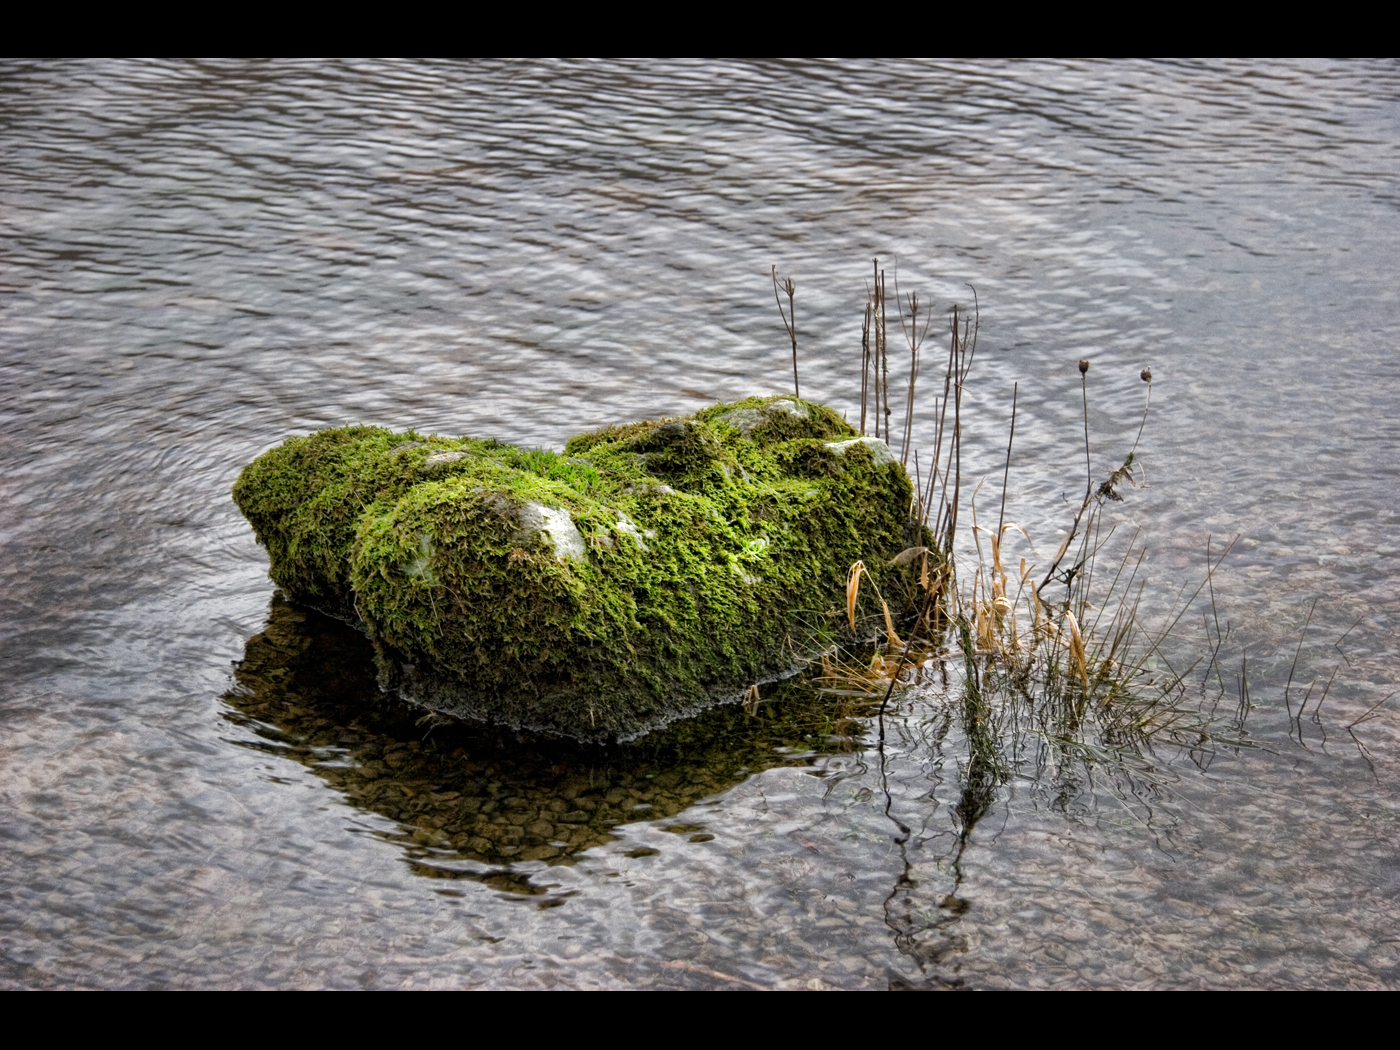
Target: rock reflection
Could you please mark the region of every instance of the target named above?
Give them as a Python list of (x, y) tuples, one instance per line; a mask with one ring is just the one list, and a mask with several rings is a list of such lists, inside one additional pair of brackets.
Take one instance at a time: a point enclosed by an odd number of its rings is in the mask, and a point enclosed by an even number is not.
[[(453, 857), (491, 864), (524, 861), (566, 862), (575, 853), (613, 840), (612, 828), (630, 822), (668, 818), (766, 768), (809, 763), (820, 753), (841, 745), (841, 718), (830, 699), (797, 687), (765, 687), (765, 700), (753, 707), (723, 706), (628, 745), (600, 748), (530, 736), (499, 727), (440, 723), (378, 691), (369, 642), (350, 626), (288, 603), (280, 594), (274, 596), (266, 628), (247, 642), (243, 660), (236, 665), (225, 717), (257, 734), (246, 745), (301, 762), (345, 795), (352, 804), (398, 822), (401, 830), (386, 835), (404, 846), (419, 873), (442, 878), (465, 873), (438, 864)], [(485, 877), (510, 882), (500, 887), (516, 893), (537, 893), (526, 877), (495, 871)], [(708, 839), (699, 825), (675, 826), (694, 842)]]

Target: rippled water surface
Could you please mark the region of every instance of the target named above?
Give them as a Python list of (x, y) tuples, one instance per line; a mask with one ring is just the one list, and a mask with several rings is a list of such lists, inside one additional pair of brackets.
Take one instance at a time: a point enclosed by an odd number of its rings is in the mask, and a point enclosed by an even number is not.
[[(0, 981), (9, 986), (663, 987), (1388, 986), (1400, 985), (1400, 724), (1388, 704), (1347, 730), (1396, 686), (1400, 481), (1400, 68), (1378, 64), (6, 63), (0, 64), (0, 575)], [(794, 683), (772, 691), (756, 715), (728, 707), (628, 748), (591, 752), (478, 728), (425, 726), (379, 699), (359, 636), (275, 597), (264, 555), (228, 496), (239, 468), (287, 435), (352, 420), (556, 448), (580, 430), (788, 388), (791, 364), (768, 278), (771, 264), (796, 277), (803, 396), (855, 408), (865, 276), (875, 256), (940, 311), (979, 296), (982, 324), (964, 470), (999, 481), (1013, 383), (1020, 398), (1008, 514), (1052, 550), (1083, 478), (1078, 357), (1091, 359), (1090, 442), (1105, 462), (1130, 446), (1142, 412), (1140, 367), (1157, 376), (1142, 454), (1147, 480), (1114, 515), (1143, 531), (1154, 594), (1199, 576), (1205, 543), (1241, 539), (1216, 581), (1219, 610), (1248, 666), (1255, 748), (1201, 762), (1162, 753), (1146, 794), (1087, 784), (1067, 803), (1031, 779), (1004, 784), (968, 833), (965, 752), (934, 688), (904, 698), (877, 752), (869, 721)], [(1308, 608), (1317, 602), (1294, 682), (1333, 681), (1319, 714), (1291, 735), (1283, 693)], [(915, 445), (931, 443), (931, 419), (917, 419)]]

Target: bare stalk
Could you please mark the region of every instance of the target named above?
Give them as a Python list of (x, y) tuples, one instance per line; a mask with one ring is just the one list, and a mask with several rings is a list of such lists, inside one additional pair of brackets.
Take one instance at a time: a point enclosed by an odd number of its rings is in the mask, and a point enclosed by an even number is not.
[[(1086, 512), (1100, 504), (1103, 499), (1122, 500), (1113, 487), (1123, 481), (1131, 479), (1135, 453), (1130, 451), (1122, 466), (1116, 469), (1095, 490), (1090, 473), (1086, 486), (1086, 495), (1072, 522), (1071, 527), (1044, 579), (1035, 589), (1038, 595), (1054, 577), (1064, 557), (1079, 534), (1079, 528)], [(1090, 467), (1087, 419), (1087, 384), (1085, 379), (1089, 366), (1088, 360), (1080, 360), (1078, 364), (1084, 401), (1084, 424), (1086, 472)], [(1070, 585), (1080, 565), (1076, 565), (1064, 571), (1065, 582)]]
[(872, 261), (873, 273), (872, 288), (869, 293), (869, 308), (874, 340), (872, 349), (873, 359), (873, 379), (874, 407), (873, 420), (875, 437), (879, 438), (881, 434), (881, 333), (880, 325), (881, 299), (880, 272), (878, 258)]
[(1145, 403), (1143, 416), (1140, 425), (1131, 453), (1135, 455), (1144, 429), (1150, 407), (1150, 402), (1153, 376), (1150, 368), (1144, 368), (1139, 375), (1142, 381), (1146, 383), (1148, 388)]
[(1088, 430), (1087, 409), (1087, 374), (1090, 364), (1088, 360), (1081, 359), (1078, 363), (1078, 367), (1081, 377), (1081, 386), (1083, 402), (1084, 444), (1086, 459), (1086, 492), (1085, 501), (1087, 502), (1093, 489)]
[(903, 443), (900, 465), (907, 466), (912, 434), (912, 425), (916, 383), (919, 369), (918, 354), (931, 320), (930, 310), (922, 333), (918, 330), (917, 317), (920, 308), (917, 293), (910, 293), (906, 299), (909, 310), (909, 325), (905, 325), (903, 304), (898, 301), (899, 290), (896, 278), (897, 305), (900, 309), (900, 318), (901, 326), (910, 349), (911, 357), (908, 388), (906, 396), (906, 416), (904, 424)]
[(995, 540), (999, 547), (1004, 527), (1004, 518), (1009, 472), (1016, 419), (1019, 384), (1018, 382), (1013, 385), (1013, 402), (1010, 429), (1004, 474), (998, 528)]
[(867, 403), (868, 399), (871, 350), (870, 345), (870, 332), (873, 309), (870, 299), (868, 297), (865, 309), (862, 332), (862, 374), (860, 432), (861, 436), (866, 436)]
[(955, 305), (953, 320), (953, 340), (957, 362), (954, 391), (955, 402), (953, 439), (949, 456), (953, 457), (954, 489), (950, 507), (947, 540), (945, 550), (951, 553), (954, 547), (960, 498), (961, 472), (961, 403), (969, 361), (967, 337), (967, 324), (965, 320), (960, 347), (958, 328), (959, 314)]
[(800, 401), (800, 392), (798, 378), (797, 340), (795, 320), (795, 307), (794, 303), (795, 283), (790, 277), (784, 278), (781, 287), (782, 292), (786, 293), (789, 299), (789, 310), (784, 313), (779, 292), (780, 287), (776, 272), (776, 267), (772, 266), (771, 273), (776, 300), (786, 330), (790, 337), (793, 357), (794, 385), (794, 396)]
[(885, 272), (881, 270), (879, 276), (879, 305), (880, 309), (879, 346), (882, 374), (881, 382), (884, 410), (883, 428), (885, 442), (889, 443), (891, 439), (891, 410), (889, 402), (889, 380), (887, 310), (887, 301)]

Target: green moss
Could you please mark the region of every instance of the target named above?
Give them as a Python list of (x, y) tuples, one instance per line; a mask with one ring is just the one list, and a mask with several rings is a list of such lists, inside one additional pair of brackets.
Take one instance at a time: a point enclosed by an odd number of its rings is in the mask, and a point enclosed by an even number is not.
[(689, 417), (614, 427), (573, 438), (561, 455), (466, 439), (448, 439), (355, 426), (292, 439), (253, 462), (238, 479), (233, 495), (270, 554), (272, 577), (293, 599), (363, 625), (375, 646), (382, 685), (434, 710), (587, 739), (627, 739), (736, 694), (750, 684), (785, 672), (843, 628), (845, 579), (852, 561), (865, 560), (888, 598), (909, 593), (908, 571), (887, 564), (909, 541), (910, 483), (882, 443), (859, 439), (838, 415), (822, 406), (769, 397), (713, 407)]

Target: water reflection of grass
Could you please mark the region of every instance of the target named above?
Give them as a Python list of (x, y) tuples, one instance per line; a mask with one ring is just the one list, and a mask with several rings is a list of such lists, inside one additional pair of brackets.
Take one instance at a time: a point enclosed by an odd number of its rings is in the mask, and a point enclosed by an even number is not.
[[(602, 748), (532, 737), (497, 727), (435, 723), (378, 691), (369, 643), (351, 627), (286, 603), (279, 594), (274, 598), (265, 629), (248, 641), (229, 694), (227, 718), (255, 732), (248, 745), (305, 764), (356, 806), (396, 821), (400, 829), (385, 836), (405, 846), (423, 874), (445, 874), (432, 861), (455, 857), (490, 864), (518, 861), (564, 862), (579, 851), (611, 841), (614, 827), (630, 822), (664, 820), (766, 768), (810, 763), (815, 754), (848, 744), (852, 730), (847, 712), (822, 695), (796, 687), (766, 687), (760, 703), (718, 708), (627, 745)], [(694, 841), (708, 840), (704, 826), (671, 824), (664, 829)], [(533, 892), (524, 878), (497, 871), (487, 878), (505, 879), (511, 892)]]

